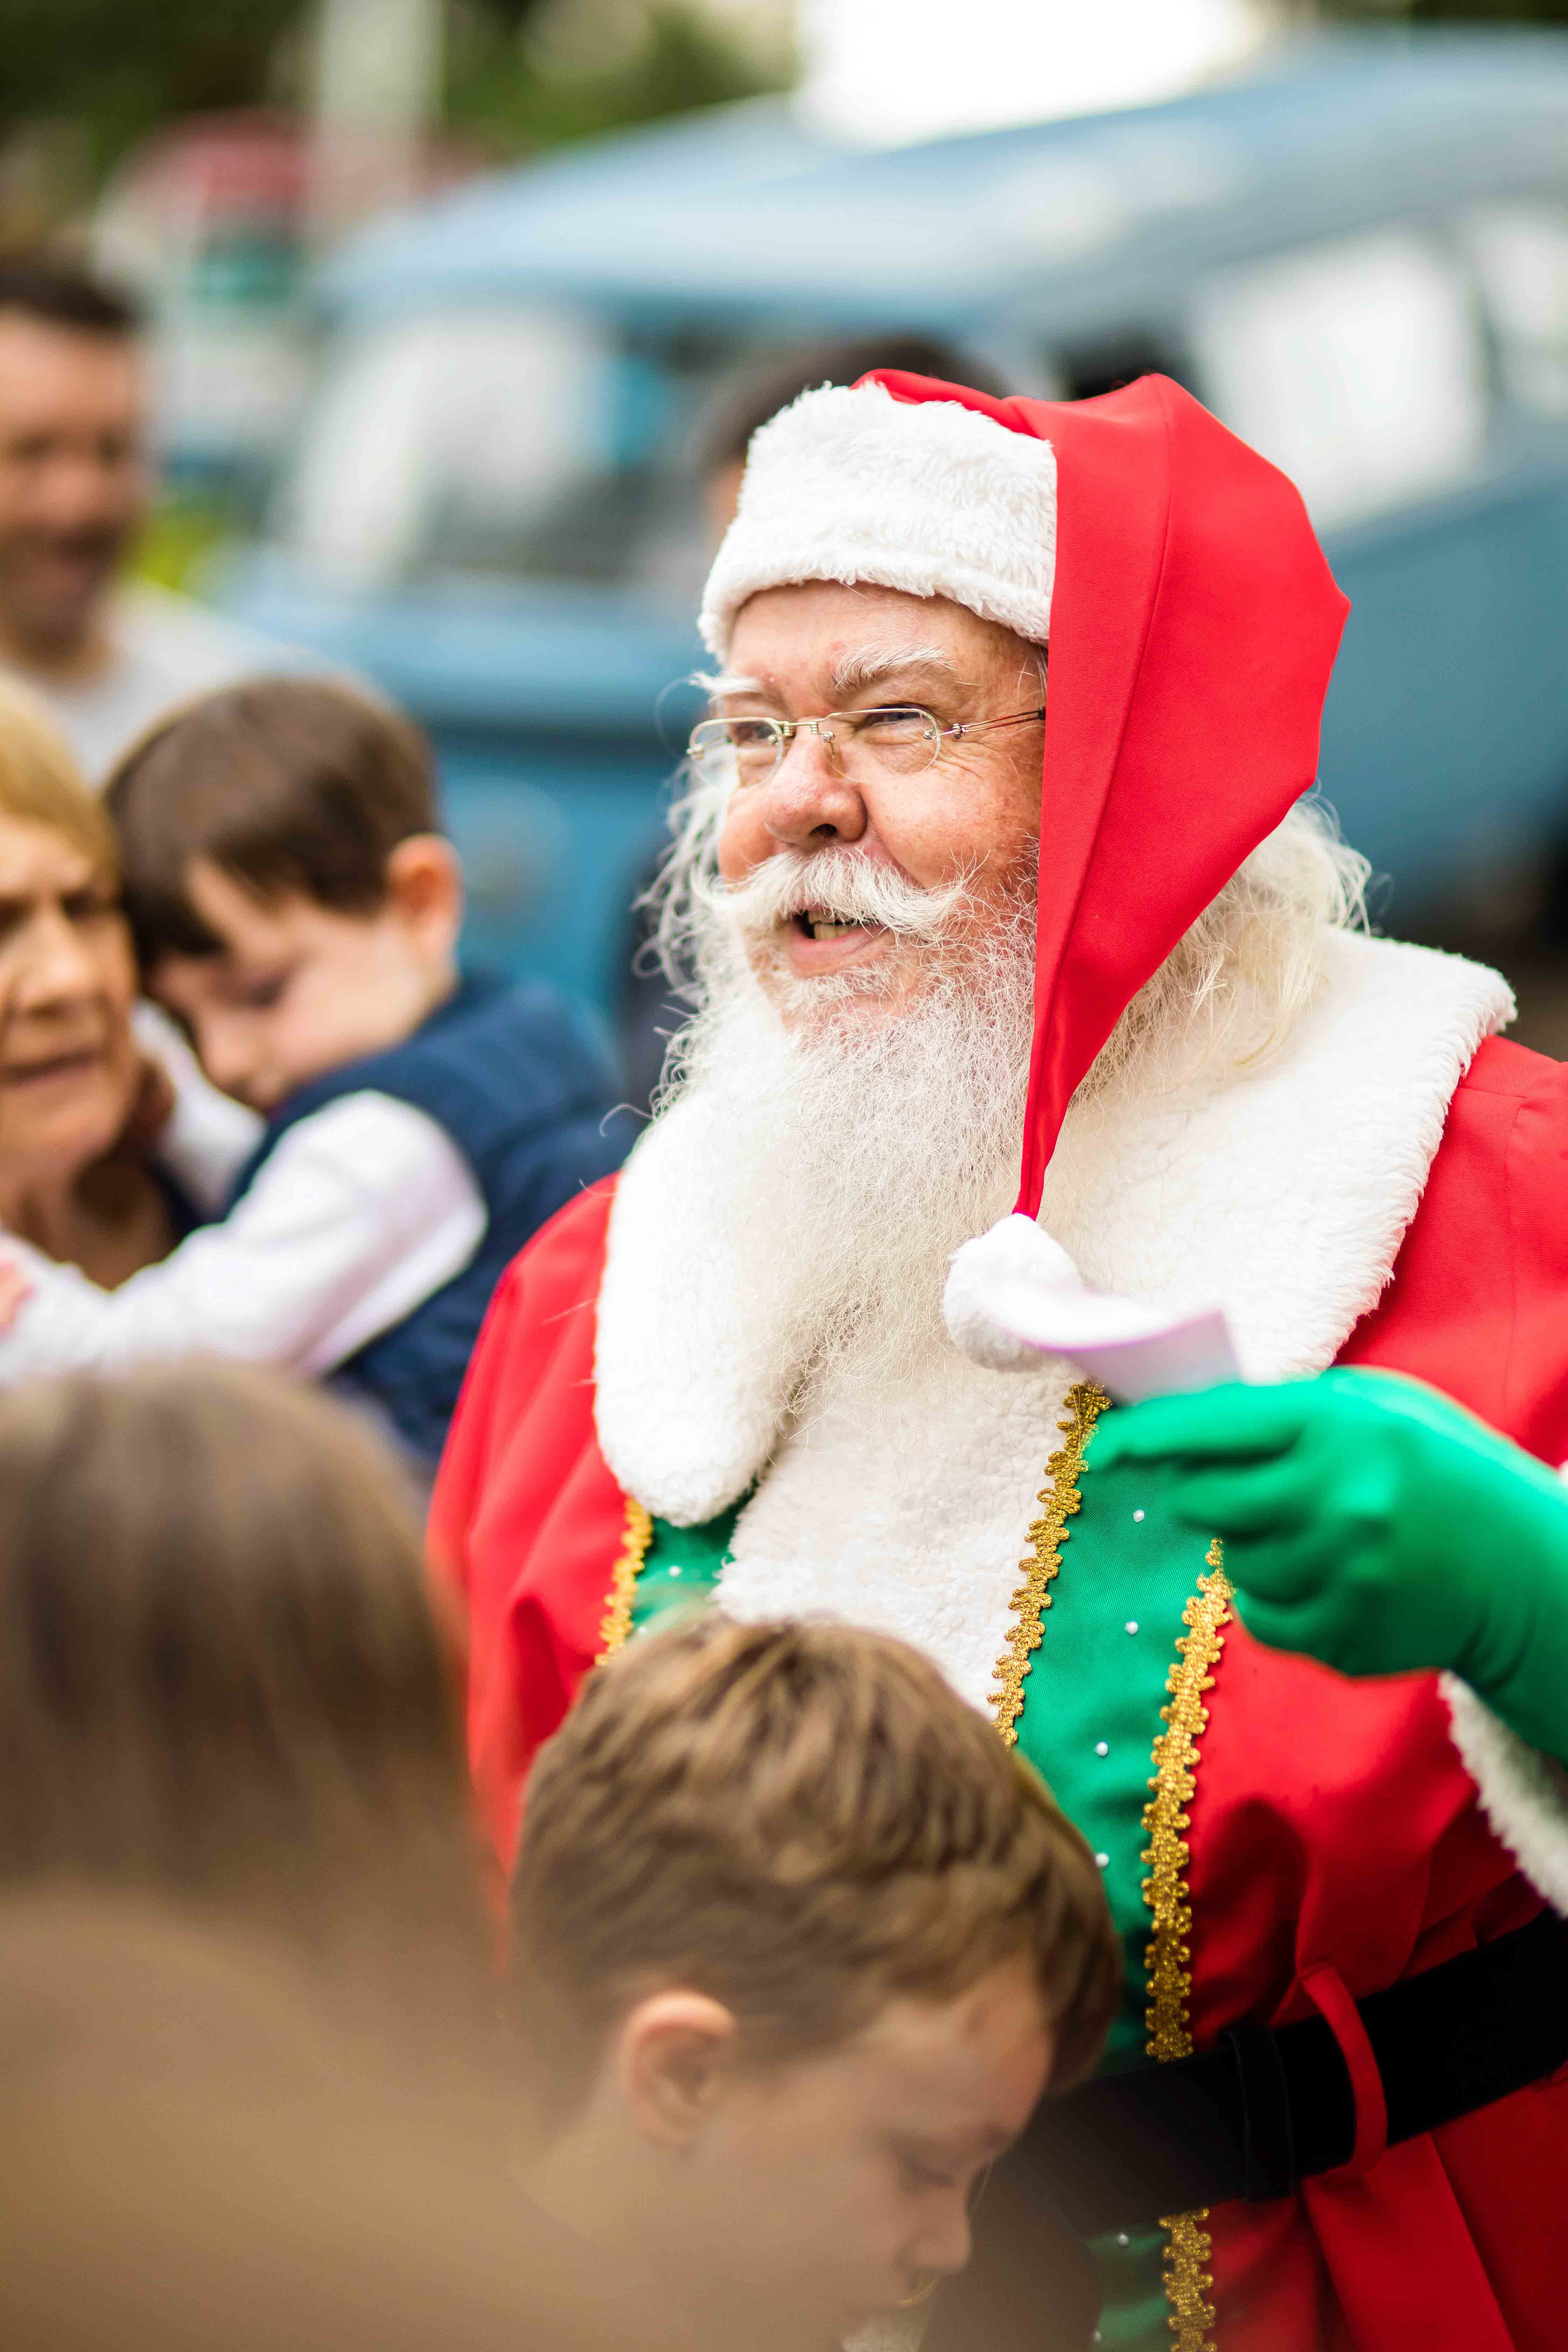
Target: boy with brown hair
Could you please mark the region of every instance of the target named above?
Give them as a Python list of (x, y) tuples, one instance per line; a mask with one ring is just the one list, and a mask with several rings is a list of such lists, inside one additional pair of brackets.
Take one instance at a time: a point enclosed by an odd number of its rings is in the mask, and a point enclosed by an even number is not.
[(641, 1639), (598, 1672), (532, 1771), (513, 1885), (512, 2001), (551, 2121), (528, 2174), (531, 2195), (585, 2238), (611, 2246), (733, 2323), (734, 2342), (826, 2345), (925, 2294), (968, 2259), (970, 2200), (986, 2168), (1022, 2131), (1044, 2090), (1069, 2088), (1095, 2065), (1117, 2000), (1121, 1962), (1095, 1860), (1037, 1777), (918, 1653), (888, 1637), (840, 1624), (737, 1624), (708, 1613)]
[(79, 1367), (107, 1368), (200, 1349), (333, 1380), (374, 1408), (417, 1464), (433, 1467), (494, 1282), (530, 1235), (574, 1193), (617, 1166), (630, 1139), (606, 1069), (563, 1001), (541, 982), (503, 985), (458, 971), (463, 881), (456, 852), (440, 833), (430, 751), (416, 730), (387, 709), (333, 683), (269, 678), (212, 693), (171, 716), (126, 754), (107, 790), (121, 841), (125, 897), (150, 995), (183, 1024), (212, 1083), (258, 1114), (248, 1147), (208, 1181), (226, 1213), (110, 1294), (7, 1240), (5, 1253), (32, 1288), (0, 1339), (0, 1382)]

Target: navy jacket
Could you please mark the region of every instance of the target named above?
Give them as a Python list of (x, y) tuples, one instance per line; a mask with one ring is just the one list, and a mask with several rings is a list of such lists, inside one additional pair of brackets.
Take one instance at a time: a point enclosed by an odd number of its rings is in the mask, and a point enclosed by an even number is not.
[(533, 1233), (580, 1190), (618, 1167), (637, 1131), (629, 1113), (617, 1109), (611, 1073), (561, 997), (542, 982), (510, 985), (471, 976), (404, 1044), (348, 1064), (297, 1090), (271, 1116), (262, 1142), (240, 1173), (230, 1205), (247, 1191), (285, 1133), (337, 1098), (372, 1089), (412, 1105), (443, 1127), (469, 1165), (488, 1211), (488, 1227), (470, 1263), (402, 1322), (371, 1341), (341, 1368), (334, 1381), (378, 1405), (422, 1465), (437, 1462), (479, 1325), (499, 1276)]

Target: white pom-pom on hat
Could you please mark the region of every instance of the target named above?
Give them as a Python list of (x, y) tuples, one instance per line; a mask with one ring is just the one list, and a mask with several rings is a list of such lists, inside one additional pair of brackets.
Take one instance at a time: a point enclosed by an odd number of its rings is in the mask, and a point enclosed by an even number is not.
[(944, 1318), (951, 1339), (971, 1360), (995, 1370), (1037, 1369), (1042, 1349), (1031, 1331), (1032, 1309), (1064, 1294), (1080, 1295), (1085, 1287), (1071, 1257), (1032, 1219), (1016, 1213), (963, 1244), (952, 1263), (943, 1295)]
[(735, 615), (749, 597), (763, 589), (812, 581), (882, 585), (921, 598), (946, 597), (1034, 642), (1047, 642), (1054, 581), (1057, 466), (1050, 444), (949, 401), (899, 402), (879, 383), (809, 391), (756, 432), (751, 446), (736, 515), (714, 560), (703, 597), (700, 628), (710, 653), (723, 660)]

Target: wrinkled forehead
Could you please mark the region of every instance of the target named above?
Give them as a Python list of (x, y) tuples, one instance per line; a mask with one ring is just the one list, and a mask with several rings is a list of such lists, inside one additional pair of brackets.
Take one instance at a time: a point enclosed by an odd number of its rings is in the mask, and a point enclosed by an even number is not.
[(837, 583), (803, 583), (772, 588), (752, 595), (736, 615), (724, 666), (703, 680), (716, 705), (757, 698), (790, 702), (805, 698), (819, 708), (845, 708), (881, 694), (946, 699), (983, 691), (998, 677), (1035, 664), (1038, 652), (1014, 633), (942, 597), (921, 598), (879, 587), (847, 587)]

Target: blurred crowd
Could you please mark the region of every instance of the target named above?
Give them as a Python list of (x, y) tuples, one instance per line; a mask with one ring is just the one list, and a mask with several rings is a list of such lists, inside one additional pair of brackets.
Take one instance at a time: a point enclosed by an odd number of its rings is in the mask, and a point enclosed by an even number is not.
[[(1525, 1951), (1557, 1850), (1542, 1867), (1479, 1820), (1482, 1734), (1465, 1771), (1437, 1723), (1434, 1673), (1547, 1770), (1563, 1749), (1554, 1582), (1568, 1554), (1550, 1454), (1561, 1394), (1556, 1075), (1507, 1055), (1502, 982), (1372, 940), (1363, 864), (1307, 808), (1343, 602), (1290, 484), (1172, 383), (1062, 405), (1059, 448), (973, 357), (924, 336), (846, 337), (740, 371), (708, 404), (693, 446), (692, 508), (720, 556), (703, 612), (719, 713), (689, 744), (686, 902), (642, 873), (624, 910), (615, 1047), (564, 987), (488, 971), (469, 958), (462, 859), (423, 731), (376, 685), (186, 599), (132, 582), (128, 564), (153, 489), (138, 320), (90, 278), (42, 261), (0, 266), (0, 2340), (22, 2352), (1081, 2352), (1110, 2317), (1206, 2345), (1202, 2133), (1177, 2132), (1182, 2192), (1173, 2206), (1129, 2178), (1168, 2234), (1066, 2222), (1057, 2189), (1000, 2164), (1020, 2143), (1037, 2156), (1043, 2100), (1083, 2091), (1110, 2051), (1193, 2060), (1186, 1912), (1193, 1745), (1229, 1627), (1245, 1664), (1232, 1794), (1233, 2002), (1271, 2052), (1286, 2002), (1236, 1990), (1279, 1958), (1321, 1888), (1347, 1938), (1345, 1885), (1371, 1875), (1346, 1823), (1385, 1815), (1398, 1917), (1374, 1998), (1421, 1964)], [(997, 1370), (1080, 1360), (1028, 1317), (1132, 1307), (1189, 1178), (1223, 1252), (1272, 1300), (1279, 1234), (1325, 1226), (1257, 1421), (1227, 1337), (1137, 1327), (1155, 1354), (1208, 1345), (1205, 1410), (1161, 1423), (1161, 1401), (1098, 1440), (1107, 1546), (1094, 1651), (1058, 1704), (1126, 1708), (1127, 1738), (1075, 1719), (1059, 1804), (1018, 1741), (1085, 1446), (1110, 1396), (1087, 1378), (1051, 1404), (1051, 1455), (988, 1716), (958, 1694), (985, 1649), (963, 1545), (1011, 1573), (984, 1512), (898, 1524), (931, 1454), (940, 1499), (1011, 1444), (1038, 1476), (1038, 1402), (998, 1406)], [(1156, 506), (1136, 469), (1161, 438), (1184, 507), (1147, 609), (1151, 675), (1109, 656), (1063, 723), (1112, 814), (1086, 825), (1059, 947), (1080, 992), (1049, 1054), (1031, 1028), (1055, 979), (1037, 878), (1058, 460), (1100, 469), (1107, 579)], [(603, 1184), (639, 1135), (665, 1070), (696, 1092), (683, 1168), (633, 1214), (644, 1326), (605, 1276)], [(1323, 2126), (1273, 2182), (1243, 2126), (1214, 2202), (1252, 2207), (1363, 2162), (1359, 2088), (1296, 2111)], [(692, 1606), (732, 1561), (737, 1514), (794, 1476), (806, 1534), (774, 1538), (785, 1601), (735, 1622)], [(1091, 1292), (1042, 1208), (1047, 1168), (1063, 1233), (1099, 1213), (1095, 1151), (1154, 1171)], [(899, 857), (856, 858), (861, 787), (890, 802), (973, 737), (967, 791), (920, 813)], [(1461, 2126), (1551, 2073), (1541, 2040), (1456, 2065), (1437, 2115), (1393, 2138)], [(1331, 1081), (1292, 1072), (1252, 1130), (1203, 1125), (1331, 998)], [(921, 1645), (831, 1616), (839, 1542), (900, 1600), (932, 1559)], [(1391, 1402), (1357, 1349), (1474, 1402), (1442, 1349), (1524, 1401), (1485, 1438), (1453, 1407)], [(775, 1018), (812, 981), (875, 1034), (820, 1071)], [(1373, 1255), (1356, 1118), (1337, 1118), (1350, 1081), (1394, 1171), (1366, 1297), (1341, 1272)], [(1513, 1225), (1489, 1204), (1498, 1106), (1533, 1087)], [(782, 544), (797, 481), (826, 545), (840, 501), (866, 493), (856, 564)], [(1117, 649), (1131, 604), (1082, 566), (1068, 646)], [(662, 1487), (622, 1462), (659, 1464), (667, 1384), (725, 1464), (678, 1463)], [(739, 782), (781, 796), (728, 866), (701, 866)], [(1401, 1257), (1446, 1122), (1443, 1248)], [(1178, 1663), (1130, 1664), (1155, 1556)], [(1442, 1522), (1490, 1520), (1473, 1604)], [(1510, 1236), (1507, 1310), (1453, 1306)], [(1151, 1072), (1193, 1122), (1174, 1142), (1138, 1126)], [(1353, 2057), (1362, 1982), (1305, 2023)], [(1497, 1588), (1540, 1574), (1535, 1629), (1499, 1631)], [(1237, 1190), (1210, 1216), (1215, 1169), (1254, 1154), (1264, 1213)], [(1253, 2294), (1308, 2311), (1260, 2238)], [(811, 736), (815, 800), (784, 808), (784, 762)], [(936, 2297), (971, 2263), (976, 2199), (995, 2170), (970, 2300)], [(1384, 2237), (1415, 2241), (1436, 2199), (1425, 2175)], [(1289, 1139), (1322, 1126), (1347, 1157), (1319, 1178)], [(881, 993), (848, 967), (868, 938), (889, 959)], [(669, 1040), (708, 988), (688, 1062)]]

